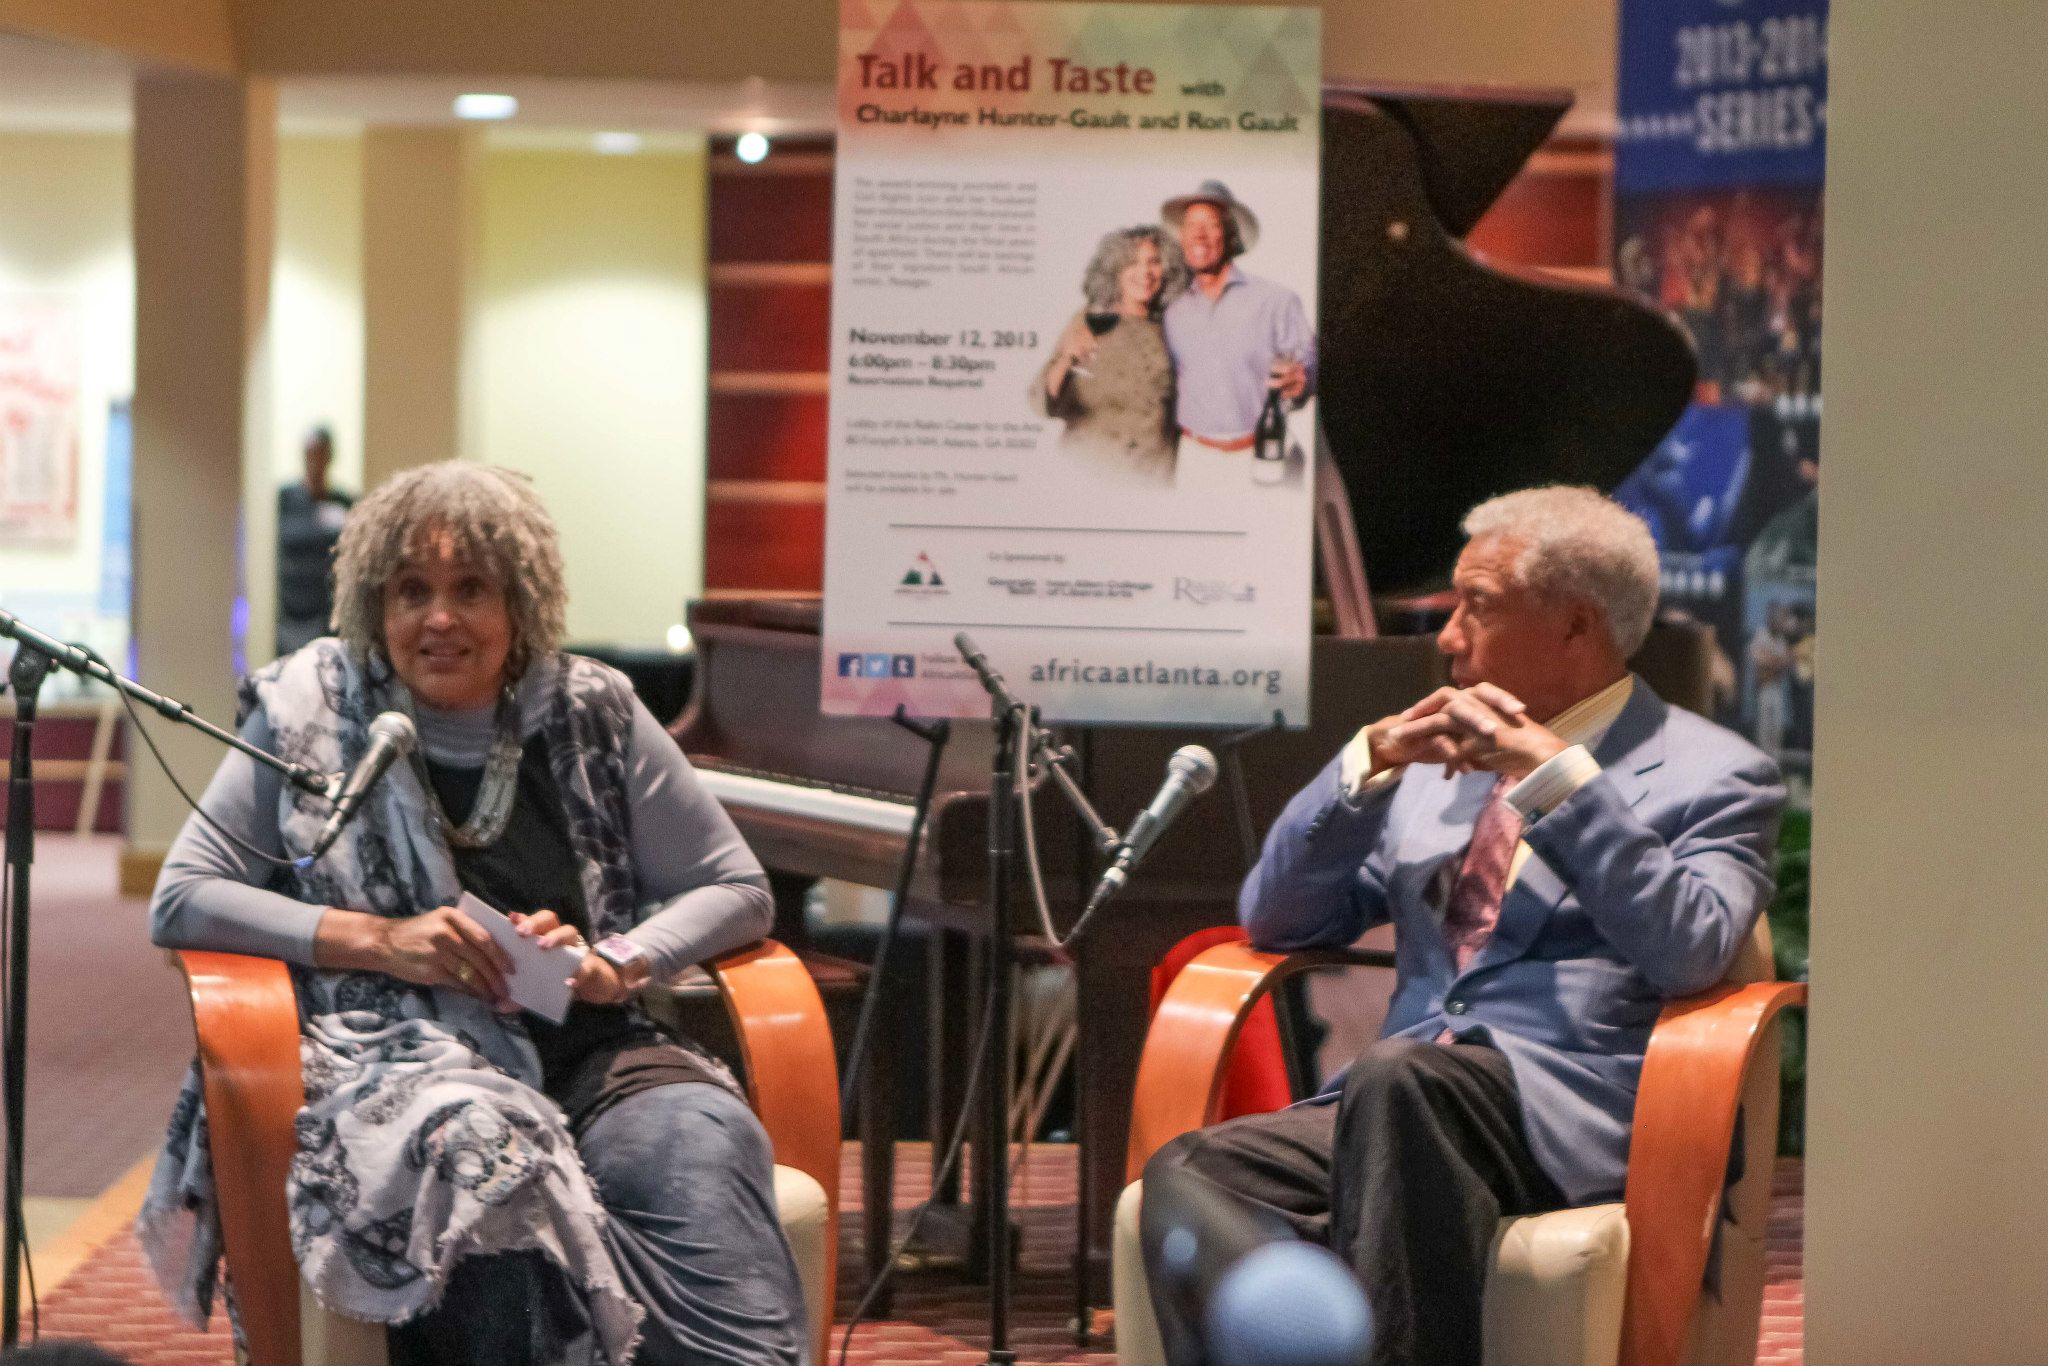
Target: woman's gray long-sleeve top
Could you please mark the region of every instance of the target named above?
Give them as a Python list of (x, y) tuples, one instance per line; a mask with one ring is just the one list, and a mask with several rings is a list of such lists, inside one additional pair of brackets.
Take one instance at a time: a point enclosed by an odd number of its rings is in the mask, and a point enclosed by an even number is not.
[[(626, 766), (632, 863), (642, 897), (652, 907), (629, 935), (649, 952), (657, 979), (765, 937), (773, 922), (773, 903), (762, 868), (719, 803), (703, 786), (679, 748), (636, 698)], [(264, 888), (273, 870), (196, 815), (187, 819), (166, 860), (151, 902), (152, 940), (161, 947), (243, 953), (312, 966), (315, 931), (325, 910)], [(246, 843), (276, 858), (284, 857), (278, 823), (283, 777), (239, 752), (228, 754), (200, 800), (206, 814)], [(492, 741), (495, 708), (447, 713), (419, 706), (416, 710), (421, 751), (437, 764), (481, 768)], [(519, 692), (522, 737), (529, 740), (541, 722), (538, 690), (524, 685)], [(242, 729), (243, 738), (260, 748), (273, 749), (271, 727), (259, 710)]]

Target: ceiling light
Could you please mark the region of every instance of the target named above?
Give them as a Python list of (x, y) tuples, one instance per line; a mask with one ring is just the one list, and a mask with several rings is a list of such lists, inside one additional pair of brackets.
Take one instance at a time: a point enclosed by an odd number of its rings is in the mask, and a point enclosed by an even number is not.
[(458, 118), (474, 120), (501, 120), (511, 118), (518, 110), (518, 99), (511, 94), (472, 92), (459, 95), (454, 101), (453, 110)]
[(765, 159), (770, 149), (769, 139), (763, 134), (757, 131), (751, 131), (741, 135), (735, 142), (735, 154), (741, 161), (750, 164), (757, 164)]
[(596, 152), (605, 155), (631, 155), (640, 151), (644, 143), (641, 135), (628, 131), (600, 131), (593, 136), (593, 147)]

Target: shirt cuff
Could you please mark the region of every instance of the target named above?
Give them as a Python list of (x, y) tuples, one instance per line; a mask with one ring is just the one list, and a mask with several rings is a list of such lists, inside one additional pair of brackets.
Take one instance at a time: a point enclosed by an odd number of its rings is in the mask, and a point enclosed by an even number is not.
[(1390, 790), (1396, 786), (1405, 772), (1405, 764), (1383, 770), (1364, 779), (1353, 787), (1346, 789), (1346, 799), (1355, 805), (1361, 803), (1374, 794)]
[(1399, 781), (1405, 766), (1392, 767), (1375, 774), (1370, 774), (1371, 756), (1365, 728), (1361, 729), (1340, 754), (1338, 796), (1347, 803), (1355, 806), (1369, 795), (1389, 788)]
[(1544, 762), (1504, 794), (1504, 799), (1522, 818), (1525, 824), (1533, 823), (1560, 804), (1603, 770), (1583, 745), (1573, 745)]

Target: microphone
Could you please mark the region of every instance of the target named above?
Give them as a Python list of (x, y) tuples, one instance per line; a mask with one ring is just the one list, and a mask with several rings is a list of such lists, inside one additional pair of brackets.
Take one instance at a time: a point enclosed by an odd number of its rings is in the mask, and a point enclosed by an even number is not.
[(348, 776), (334, 804), (333, 810), (308, 855), (296, 861), (296, 866), (305, 868), (320, 858), (331, 848), (377, 782), (394, 763), (411, 753), (416, 743), (416, 729), (411, 719), (400, 712), (386, 711), (374, 718), (369, 727), (369, 744), (363, 756)]
[(1363, 1366), (1371, 1354), (1375, 1333), (1374, 1315), (1365, 1294), (1349, 1268), (1326, 1247), (1299, 1241), (1279, 1241), (1260, 1246), (1240, 1258), (1223, 1273), (1208, 1303), (1204, 1323), (1210, 1359), (1222, 1366)]
[(1358, 1280), (1340, 1259), (1324, 1247), (1305, 1242), (1274, 1210), (1252, 1204), (1180, 1168), (1153, 1169), (1146, 1172), (1141, 1223), (1148, 1245), (1156, 1238), (1155, 1294), (1197, 1328), (1212, 1366), (1365, 1366), (1376, 1332), (1372, 1309)]
[(1218, 774), (1217, 762), (1209, 750), (1197, 744), (1179, 748), (1168, 760), (1166, 777), (1151, 803), (1133, 821), (1109, 869), (1102, 874), (1083, 912), (1084, 916), (1095, 911), (1121, 891), (1136, 868), (1169, 825), (1192, 799), (1211, 788)]

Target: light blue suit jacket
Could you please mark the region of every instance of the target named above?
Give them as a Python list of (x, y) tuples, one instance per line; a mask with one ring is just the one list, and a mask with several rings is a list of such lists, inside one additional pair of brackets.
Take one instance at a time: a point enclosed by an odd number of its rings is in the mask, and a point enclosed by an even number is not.
[(1666, 704), (1638, 677), (1630, 700), (1593, 752), (1604, 772), (1523, 831), (1532, 853), (1504, 898), (1495, 931), (1465, 972), (1458, 972), (1441, 930), (1445, 898), (1496, 776), (1480, 771), (1446, 781), (1439, 766), (1412, 765), (1393, 788), (1350, 802), (1341, 795), (1335, 760), (1292, 800), (1273, 828), (1240, 896), (1240, 918), (1258, 948), (1277, 950), (1348, 945), (1369, 928), (1390, 921), (1395, 925), (1397, 985), (1381, 1035), (1430, 1040), (1446, 1029), (1485, 1040), (1506, 1055), (1516, 1076), (1531, 1153), (1575, 1205), (1618, 1198), (1623, 1188), (1637, 1085), (1650, 1032), (1665, 1001), (1712, 987), (1723, 978), (1773, 892), (1772, 860), (1785, 793), (1771, 759), (1728, 730)]

